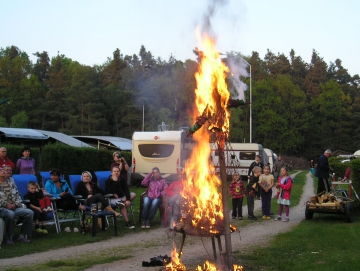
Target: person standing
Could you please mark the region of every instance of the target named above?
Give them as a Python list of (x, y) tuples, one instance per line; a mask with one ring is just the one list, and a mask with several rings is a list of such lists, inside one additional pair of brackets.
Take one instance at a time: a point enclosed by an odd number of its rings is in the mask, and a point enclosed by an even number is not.
[(5, 147), (1, 147), (0, 150), (0, 162), (1, 162), (0, 166), (4, 166), (5, 165), (10, 166), (13, 171), (15, 169), (15, 165), (7, 156), (7, 149)]
[(277, 202), (279, 205), (279, 210), (278, 215), (275, 219), (275, 221), (280, 221), (282, 216), (283, 210), (284, 205), (286, 214), (285, 219), (284, 217), (283, 222), (289, 222), (290, 201), (291, 191), (293, 181), (289, 175), (288, 174), (288, 170), (286, 167), (282, 167), (281, 170), (281, 175), (282, 177), (278, 179), (276, 186), (277, 189), (280, 189), (280, 191)]
[(129, 166), (126, 161), (124, 157), (123, 158), (120, 151), (116, 151), (113, 153), (113, 157), (114, 161), (111, 165), (111, 169), (114, 167), (118, 167), (120, 170), (120, 179), (123, 181), (127, 182), (128, 176)]
[(254, 199), (257, 195), (258, 191), (258, 186), (259, 178), (262, 173), (262, 169), (257, 166), (252, 169), (252, 171), (253, 175), (252, 175), (248, 184), (246, 187), (246, 194), (248, 210), (248, 219), (252, 220), (256, 220), (257, 219), (254, 215)]
[(330, 186), (328, 181), (329, 177), (330, 169), (328, 158), (331, 154), (331, 151), (332, 150), (328, 149), (319, 157), (316, 170), (316, 174), (315, 174), (318, 179), (317, 195), (318, 194), (322, 192), (325, 191), (329, 192), (330, 190)]
[(275, 161), (274, 166), (274, 180), (277, 181), (278, 181), (278, 179), (280, 175), (281, 168), (285, 166), (285, 162), (283, 161), (281, 156), (278, 156), (278, 159)]
[(35, 161), (31, 156), (31, 151), (29, 147), (24, 147), (21, 151), (21, 158), (17, 160), (16, 167), (20, 174), (35, 174)]
[(310, 171), (313, 176), (314, 173), (314, 169), (315, 165), (313, 160), (311, 160), (309, 164), (310, 168)]
[(242, 212), (242, 208), (243, 200), (244, 196), (245, 198), (246, 192), (243, 181), (242, 181), (240, 176), (238, 172), (234, 172), (232, 182), (230, 183), (229, 192), (232, 198), (232, 219), (236, 219), (237, 217), (240, 221), (241, 220), (243, 219)]
[(259, 185), (262, 189), (261, 190), (262, 210), (263, 215), (262, 219), (265, 219), (270, 220), (271, 203), (272, 195), (272, 188), (274, 185), (274, 179), (273, 175), (270, 174), (270, 166), (266, 165), (263, 170), (265, 172), (259, 178)]

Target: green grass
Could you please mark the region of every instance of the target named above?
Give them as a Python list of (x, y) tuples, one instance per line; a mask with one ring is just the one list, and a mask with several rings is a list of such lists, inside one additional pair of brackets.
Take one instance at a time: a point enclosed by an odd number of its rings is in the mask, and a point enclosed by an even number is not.
[[(257, 248), (250, 253), (233, 252), (236, 263), (240, 262), (244, 266), (244, 270), (274, 270), (285, 271), (290, 270), (294, 271), (311, 270), (321, 271), (344, 270), (358, 270), (360, 263), (358, 256), (360, 249), (360, 215), (355, 215), (353, 223), (345, 223), (345, 216), (330, 214), (315, 214), (313, 220), (305, 220), (298, 224), (292, 231), (277, 235), (267, 248)], [(46, 237), (35, 232), (30, 244), (17, 243), (13, 246), (3, 246), (0, 254), (0, 258), (8, 258), (27, 254), (34, 251), (39, 252), (64, 247), (101, 241), (106, 239), (113, 238), (113, 228), (103, 232), (99, 232), (94, 239), (89, 232), (84, 236), (78, 233), (65, 233), (55, 234), (55, 229)], [(110, 252), (106, 251), (94, 254), (87, 253), (73, 258), (69, 257), (65, 260), (51, 260), (41, 264), (33, 264), (26, 267), (27, 271), (38, 270), (83, 270), (97, 264), (102, 264), (129, 258), (134, 256), (133, 249), (144, 243), (124, 248), (120, 246)], [(291, 195), (291, 206), (296, 206), (299, 201), (306, 178), (307, 171), (303, 171), (296, 176)], [(136, 215), (139, 215), (139, 196), (146, 188), (131, 188), (137, 195), (135, 206)], [(241, 228), (251, 223), (258, 223), (260, 219), (256, 221), (245, 220), (241, 221), (237, 220), (235, 224)], [(154, 227), (160, 227), (160, 221), (158, 213), (154, 219)], [(272, 202), (272, 211), (276, 213), (278, 208), (275, 198)], [(12, 267), (5, 269), (9, 271), (24, 270), (24, 267)], [(123, 230), (123, 220), (119, 229), (119, 237), (127, 233)], [(146, 246), (151, 248), (160, 245), (156, 240)], [(141, 231), (139, 226), (134, 231)]]
[[(61, 224), (62, 233), (57, 234), (54, 226), (47, 226), (46, 228), (50, 234), (45, 235), (34, 231), (32, 233), (31, 242), (26, 244), (24, 243), (17, 242), (16, 239), (20, 231), (20, 227), (15, 228), (14, 238), (15, 238), (15, 245), (9, 245), (3, 244), (0, 255), (0, 259), (9, 258), (26, 255), (30, 252), (41, 252), (61, 248), (78, 245), (95, 243), (101, 241), (114, 237), (114, 231), (112, 227), (105, 231), (98, 231), (96, 237), (92, 237), (91, 231), (83, 235), (74, 232), (68, 233), (64, 232), (64, 228), (68, 226), (72, 229), (77, 226), (80, 230), (80, 223), (72, 223), (70, 222)], [(135, 220), (138, 226), (132, 231), (139, 232), (142, 230), (139, 226), (138, 222), (139, 214), (139, 208), (140, 194), (146, 190), (146, 188), (140, 187), (131, 187), (130, 190), (136, 193), (137, 196), (134, 201), (134, 206)], [(124, 228), (124, 221), (121, 217), (118, 221), (118, 239), (130, 230)], [(160, 227), (161, 223), (159, 215), (157, 213), (152, 223), (152, 227)], [(133, 218), (129, 217), (130, 221)]]
[(321, 216), (315, 215), (312, 220), (304, 220), (291, 231), (286, 233), (277, 235), (267, 248), (258, 248), (248, 254), (243, 254), (235, 253), (235, 258), (239, 260), (245, 268), (244, 270), (267, 270), (292, 271), (313, 270), (320, 271), (343, 270), (359, 270), (360, 260), (357, 253), (360, 249), (360, 237), (359, 230), (360, 224), (359, 215), (355, 216), (355, 223), (346, 223), (344, 216), (338, 215), (326, 215), (322, 214)]

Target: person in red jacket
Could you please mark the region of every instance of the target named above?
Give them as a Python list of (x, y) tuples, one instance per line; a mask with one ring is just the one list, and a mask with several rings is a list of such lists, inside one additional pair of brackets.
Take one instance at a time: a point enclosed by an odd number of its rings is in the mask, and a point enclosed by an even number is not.
[(14, 170), (15, 169), (15, 165), (7, 156), (7, 149), (5, 147), (1, 147), (0, 150), (0, 162), (1, 162), (0, 166), (2, 166), (3, 168), (4, 165), (9, 166)]
[(230, 183), (229, 192), (232, 198), (232, 209), (233, 207), (232, 214), (232, 218), (234, 219), (239, 218), (237, 219), (241, 220), (243, 219), (242, 212), (242, 208), (243, 198), (244, 198), (246, 194), (246, 190), (244, 186), (244, 184), (238, 172), (234, 172), (232, 182)]
[(281, 190), (280, 191), (277, 202), (280, 206), (278, 215), (275, 219), (275, 221), (280, 221), (282, 215), (284, 205), (286, 210), (286, 215), (284, 219), (283, 218), (283, 222), (288, 222), (289, 220), (290, 201), (291, 191), (293, 181), (289, 175), (288, 174), (288, 170), (286, 167), (282, 167), (280, 173), (282, 177), (278, 179), (278, 183), (276, 184), (276, 188)]
[(170, 226), (172, 228), (179, 222), (181, 215), (181, 205), (182, 197), (181, 192), (183, 187), (183, 183), (182, 182), (185, 178), (185, 174), (180, 172), (179, 176), (179, 180), (173, 182), (166, 188), (165, 195), (167, 196), (168, 204), (173, 209)]

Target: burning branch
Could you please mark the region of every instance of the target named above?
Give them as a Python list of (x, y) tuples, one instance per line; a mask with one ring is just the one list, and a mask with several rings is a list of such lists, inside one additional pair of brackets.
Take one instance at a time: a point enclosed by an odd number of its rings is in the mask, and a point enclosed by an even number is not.
[[(191, 126), (188, 132), (187, 137), (190, 137), (206, 123), (206, 121), (210, 121), (208, 122), (211, 123), (211, 118), (213, 118), (215, 114), (212, 114), (210, 109), (209, 111), (209, 106), (207, 105), (202, 114), (202, 115), (197, 117), (196, 120), (195, 125)], [(228, 103), (227, 104), (227, 108), (236, 108), (240, 106), (245, 105), (245, 102), (242, 100), (236, 99), (238, 100), (233, 99), (229, 99)], [(211, 126), (212, 132), (217, 132), (221, 131), (221, 128), (215, 127), (216, 126)]]

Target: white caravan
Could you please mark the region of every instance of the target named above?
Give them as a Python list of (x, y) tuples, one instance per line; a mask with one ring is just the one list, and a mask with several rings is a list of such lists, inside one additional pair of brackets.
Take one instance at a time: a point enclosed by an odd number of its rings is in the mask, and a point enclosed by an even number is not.
[[(266, 165), (268, 161), (268, 158), (261, 144), (253, 143), (228, 143), (225, 148), (224, 152), (226, 169), (227, 171), (227, 175), (232, 175), (235, 170), (241, 175), (246, 176), (248, 175), (248, 171), (251, 164), (255, 159), (255, 155), (260, 155), (262, 164)], [(215, 168), (219, 173), (219, 155), (215, 145), (212, 144), (211, 154)]]
[(273, 169), (275, 160), (275, 156), (272, 150), (267, 148), (264, 148), (264, 150), (268, 157), (268, 162), (270, 165), (270, 172), (273, 173)]
[(131, 184), (139, 184), (143, 179), (151, 170), (154, 167), (158, 167), (162, 176), (168, 183), (178, 179), (178, 171), (185, 165), (185, 161), (189, 158), (193, 145), (193, 138), (186, 138), (187, 130), (185, 129), (178, 131), (167, 131), (145, 132), (134, 132), (132, 139), (132, 163)]

